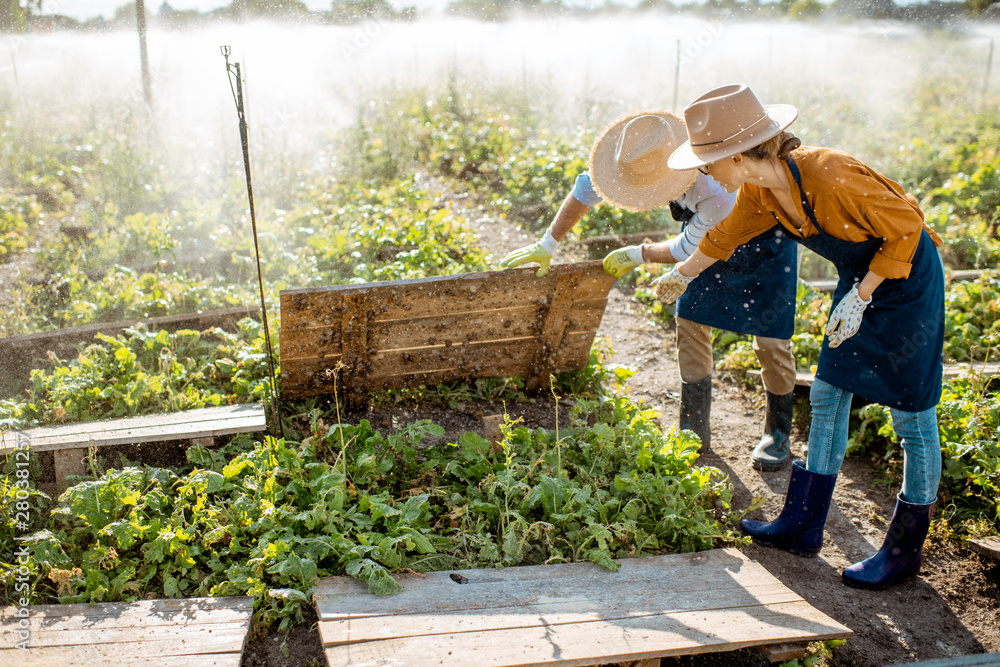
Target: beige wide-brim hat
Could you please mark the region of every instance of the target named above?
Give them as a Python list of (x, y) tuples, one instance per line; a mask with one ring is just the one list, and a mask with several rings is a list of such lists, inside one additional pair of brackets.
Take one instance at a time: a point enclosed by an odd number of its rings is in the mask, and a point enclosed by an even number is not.
[(589, 162), (589, 170), (595, 190), (606, 201), (629, 211), (642, 211), (664, 206), (684, 193), (694, 181), (696, 174), (672, 170), (667, 165), (668, 157), (687, 137), (683, 121), (666, 111), (654, 110), (631, 113), (612, 123), (594, 143)]
[(669, 157), (668, 166), (675, 170), (690, 170), (742, 152), (754, 147), (777, 135), (794, 122), (798, 114), (797, 108), (789, 104), (762, 105), (749, 87), (741, 84), (731, 84), (714, 89), (703, 95), (686, 107), (684, 114), (688, 140), (677, 147)]

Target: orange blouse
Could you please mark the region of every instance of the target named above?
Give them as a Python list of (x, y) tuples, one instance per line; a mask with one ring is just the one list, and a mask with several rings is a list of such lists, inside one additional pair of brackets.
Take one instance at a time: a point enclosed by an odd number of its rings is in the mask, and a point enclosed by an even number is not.
[[(791, 154), (801, 174), (803, 190), (823, 231), (834, 238), (854, 242), (863, 242), (873, 238), (883, 238), (883, 243), (868, 267), (879, 276), (892, 279), (908, 277), (922, 230), (926, 228), (936, 247), (943, 244), (938, 234), (924, 224), (924, 216), (914, 197), (906, 193), (899, 184), (880, 175), (850, 155), (833, 149), (814, 147), (800, 147)], [(733, 211), (705, 235), (698, 247), (704, 254), (718, 260), (727, 260), (736, 248), (774, 225), (776, 220), (793, 236), (808, 238), (819, 234), (802, 207), (799, 190), (787, 165), (783, 163), (797, 213), (805, 223), (801, 229), (795, 229), (769, 189), (745, 183), (739, 190)]]

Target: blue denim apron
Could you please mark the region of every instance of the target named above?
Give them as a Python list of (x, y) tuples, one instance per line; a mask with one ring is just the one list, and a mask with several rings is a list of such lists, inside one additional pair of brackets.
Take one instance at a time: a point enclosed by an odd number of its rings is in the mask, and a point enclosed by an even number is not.
[[(940, 258), (926, 230), (922, 231), (908, 279), (885, 279), (874, 292), (872, 300), (864, 311), (859, 331), (835, 348), (830, 348), (828, 337), (824, 337), (818, 364), (817, 379), (877, 403), (908, 412), (919, 412), (935, 406), (940, 399), (942, 387), (942, 358), (944, 327), (944, 275)], [(833, 238), (823, 231), (803, 191), (800, 172), (790, 156), (786, 161), (798, 187), (804, 211), (820, 234), (795, 240), (833, 263), (838, 271), (839, 279), (832, 303), (831, 313), (852, 287), (868, 273), (870, 263), (884, 239), (875, 238), (862, 242), (852, 242)]]
[(794, 331), (795, 306), (797, 285), (797, 248), (778, 224), (773, 228), (757, 236), (738, 248), (728, 260), (715, 263), (691, 282), (687, 289), (676, 302), (674, 315), (700, 324), (737, 333), (782, 339), (790, 339)]

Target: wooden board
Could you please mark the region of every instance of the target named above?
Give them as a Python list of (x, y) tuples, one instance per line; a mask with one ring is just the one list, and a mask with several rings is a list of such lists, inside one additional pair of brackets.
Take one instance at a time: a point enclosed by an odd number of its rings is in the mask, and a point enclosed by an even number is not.
[(525, 376), (531, 389), (547, 384), (549, 373), (580, 368), (588, 362), (591, 343), (602, 317), (613, 278), (604, 272), (600, 262), (554, 265), (546, 276), (536, 279), (534, 268), (365, 284), (281, 291), (280, 349), (283, 396), (300, 397), (342, 390), (355, 398), (373, 389), (432, 384), (464, 378)]
[[(59, 665), (149, 665), (199, 667), (207, 665), (238, 667), (253, 611), (253, 599), (249, 597), (197, 598), (178, 600), (155, 600), (126, 603), (44, 605), (27, 607), (27, 619), (18, 616), (19, 610), (13, 606), (0, 610), (0, 664), (22, 667), (49, 667)], [(26, 650), (16, 647), (20, 641), (26, 641)]]
[(258, 404), (241, 404), (191, 410), (174, 413), (44, 427), (21, 432), (14, 436), (8, 433), (0, 434), (0, 452), (9, 453), (26, 439), (32, 450), (41, 451), (177, 440), (184, 440), (247, 432), (256, 432), (266, 430), (266, 418), (263, 405)]
[(969, 546), (977, 552), (985, 556), (1000, 560), (1000, 536), (991, 536), (989, 537), (969, 540)]
[[(947, 282), (958, 282), (973, 281), (979, 279), (982, 275), (991, 273), (987, 270), (968, 269), (970, 270), (946, 270), (945, 276)], [(823, 292), (832, 293), (835, 291), (838, 281), (834, 279), (832, 280), (826, 280), (806, 281), (806, 284), (813, 289)]]
[(851, 631), (817, 610), (736, 549), (720, 549), (705, 552), (618, 560), (622, 568), (616, 573), (585, 563), (403, 575), (399, 579), (404, 591), (391, 597), (374, 597), (364, 585), (349, 577), (322, 578), (314, 592), (321, 636), (330, 666), (371, 664), (450, 665), (591, 665), (652, 659), (667, 656), (730, 651), (745, 647), (851, 637)]
[[(960, 377), (970, 372), (982, 373), (988, 376), (1000, 375), (1000, 363), (996, 362), (987, 363), (978, 361), (953, 364), (943, 364), (943, 380)], [(796, 374), (795, 386), (807, 388), (812, 386), (816, 374), (799, 370)], [(747, 371), (748, 376), (755, 379), (759, 379), (761, 375), (760, 369), (752, 369)]]
[(75, 355), (78, 345), (92, 343), (98, 333), (113, 335), (121, 334), (127, 329), (141, 324), (151, 331), (163, 329), (170, 331), (185, 329), (203, 330), (218, 327), (228, 330), (235, 330), (235, 323), (247, 316), (260, 320), (260, 309), (243, 306), (195, 313), (104, 323), (98, 323), (0, 339), (0, 375), (10, 379), (26, 380), (33, 368), (48, 364), (47, 355), (50, 351), (58, 356)]

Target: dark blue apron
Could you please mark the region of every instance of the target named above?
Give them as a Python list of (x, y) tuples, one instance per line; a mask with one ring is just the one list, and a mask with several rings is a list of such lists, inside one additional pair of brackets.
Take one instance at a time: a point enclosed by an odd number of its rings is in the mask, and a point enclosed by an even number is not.
[(738, 333), (789, 340), (794, 332), (795, 307), (797, 284), (797, 248), (780, 226), (776, 224), (773, 228), (755, 237), (735, 250), (728, 260), (715, 263), (691, 282), (687, 289), (676, 302), (674, 315), (700, 324)]
[[(824, 337), (818, 364), (817, 379), (877, 403), (908, 412), (918, 412), (934, 407), (939, 401), (942, 388), (942, 359), (944, 324), (944, 275), (939, 255), (926, 231), (922, 229), (921, 238), (911, 264), (910, 276), (904, 279), (885, 279), (874, 292), (872, 301), (865, 309), (859, 331), (835, 348), (830, 348), (828, 337)], [(867, 274), (871, 261), (884, 239), (874, 238), (864, 242), (852, 242), (833, 238), (822, 230), (802, 188), (800, 171), (790, 156), (787, 163), (798, 187), (804, 211), (820, 234), (809, 238), (794, 238), (801, 244), (832, 262), (838, 270), (839, 279), (831, 307), (831, 313), (852, 287)]]

